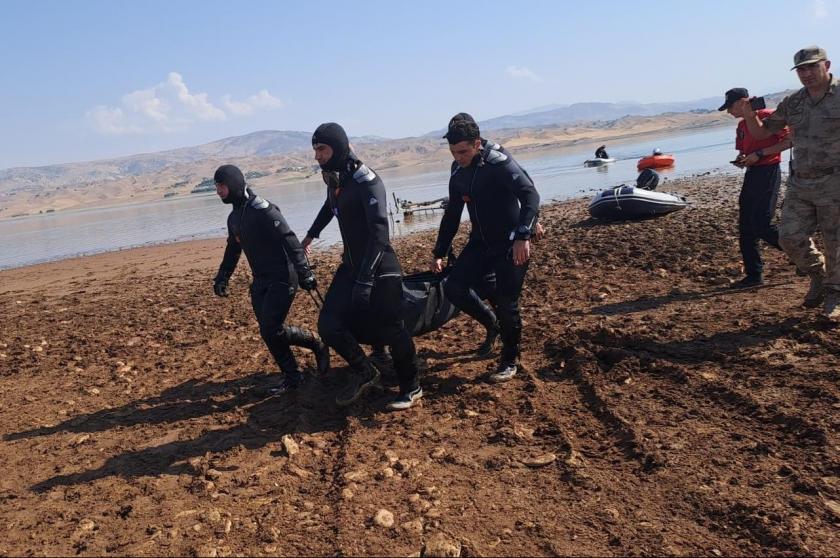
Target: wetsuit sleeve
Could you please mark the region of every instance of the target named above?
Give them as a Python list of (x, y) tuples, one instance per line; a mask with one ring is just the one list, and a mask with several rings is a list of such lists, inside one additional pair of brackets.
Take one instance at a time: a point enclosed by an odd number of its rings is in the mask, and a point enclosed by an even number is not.
[(318, 238), (321, 232), (329, 223), (333, 217), (329, 202), (327, 198), (306, 235), (312, 238)]
[(367, 244), (359, 271), (358, 282), (372, 285), (376, 271), (381, 261), (383, 252), (389, 243), (389, 232), (387, 210), (387, 203), (384, 185), (378, 177), (374, 180), (361, 183), (357, 182), (355, 186), (363, 189), (359, 199), (364, 208), (366, 223), (369, 231)]
[(780, 103), (772, 114), (761, 120), (764, 127), (769, 131), (775, 134), (781, 132), (788, 124), (788, 114), (790, 102), (790, 97), (785, 97)]
[(226, 281), (231, 277), (235, 270), (241, 254), (241, 246), (233, 234), (229, 231), (227, 242), (222, 262), (215, 278), (216, 281), (221, 280)]
[(510, 157), (501, 169), (505, 182), (510, 190), (519, 201), (520, 205), (520, 210), (518, 224), (516, 230), (511, 232), (511, 239), (529, 239), (538, 217), (540, 197), (530, 176)]
[(452, 178), (450, 179), (449, 188), (449, 199), (441, 221), (437, 238), (433, 251), (434, 258), (444, 258), (448, 252), (454, 237), (459, 227), (464, 205), (464, 201), (454, 187)]
[(295, 233), (292, 231), (279, 208), (273, 206), (268, 210), (268, 215), (271, 221), (274, 241), (280, 244), (285, 252), (287, 257), (291, 262), (300, 276), (305, 276), (311, 273), (302, 247)]

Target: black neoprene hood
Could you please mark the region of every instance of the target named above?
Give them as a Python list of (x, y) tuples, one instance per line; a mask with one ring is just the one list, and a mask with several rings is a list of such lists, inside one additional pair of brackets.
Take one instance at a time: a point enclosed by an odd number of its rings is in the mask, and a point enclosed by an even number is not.
[(237, 203), (247, 199), (245, 179), (240, 169), (233, 165), (221, 165), (215, 172), (214, 177), (214, 182), (218, 184), (223, 184), (228, 187), (229, 193), (227, 198), (223, 199), (223, 203)]
[(337, 171), (341, 169), (350, 151), (349, 141), (345, 131), (338, 123), (324, 123), (319, 126), (313, 134), (312, 139), (312, 144), (325, 144), (332, 148), (333, 154), (329, 161), (325, 164), (321, 166), (322, 170), (333, 171)]

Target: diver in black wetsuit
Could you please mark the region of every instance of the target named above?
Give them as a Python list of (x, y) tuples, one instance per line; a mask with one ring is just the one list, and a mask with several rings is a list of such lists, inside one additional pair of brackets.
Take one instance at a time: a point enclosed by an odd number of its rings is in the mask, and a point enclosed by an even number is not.
[(419, 380), (414, 343), (399, 314), (402, 298), (402, 271), (397, 257), (390, 244), (385, 188), (380, 178), (357, 158), (351, 149), (345, 131), (337, 123), (328, 123), (320, 125), (313, 135), (312, 144), (327, 187), (327, 198), (302, 243), (305, 250), (332, 219), (336, 216), (343, 242), (342, 261), (328, 290), (319, 318), (318, 328), (322, 339), (349, 363), (351, 370), (347, 384), (336, 397), (336, 403), (343, 406), (353, 403), (369, 388), (379, 383), (380, 372), (359, 346), (359, 341), (369, 344), (389, 346), (400, 385), (400, 394), (387, 407), (391, 410), (408, 409), (423, 395)]
[[(449, 185), (449, 202), (443, 216), (433, 254), (432, 271), (441, 272), (442, 259), (447, 253), (458, 229), (464, 205), (468, 208), (471, 224), (469, 241), (459, 256), (445, 286), (446, 295), (457, 307), (484, 325), (488, 332), (498, 327), (503, 345), (500, 361), (490, 380), (496, 382), (507, 381), (516, 375), (522, 326), (519, 311), (519, 298), (530, 258), (530, 240), (537, 227), (539, 196), (530, 177), (499, 144), (481, 138), (479, 127), (469, 114), (460, 113), (451, 119), (446, 137), (454, 158)], [(492, 320), (493, 314), (472, 289), (490, 268), (496, 272), (496, 291), (493, 297), (498, 317), (498, 326)]]
[(219, 296), (229, 296), (228, 283), (243, 250), (253, 273), (253, 282), (250, 288), (252, 306), (259, 324), (260, 334), (284, 377), (268, 392), (277, 394), (296, 388), (304, 378), (289, 345), (301, 346), (314, 351), (318, 372), (323, 373), (329, 369), (329, 349), (310, 332), (284, 323), (299, 284), (305, 291), (316, 288), (316, 280), (306, 261), (303, 249), (277, 206), (257, 196), (246, 186), (244, 177), (240, 169), (232, 165), (222, 165), (215, 173), (216, 191), (224, 203), (234, 205), (227, 221), (228, 238), (223, 260), (214, 281), (214, 293)]
[(606, 145), (602, 145), (596, 150), (595, 154), (595, 158), (606, 159), (610, 158), (606, 150)]

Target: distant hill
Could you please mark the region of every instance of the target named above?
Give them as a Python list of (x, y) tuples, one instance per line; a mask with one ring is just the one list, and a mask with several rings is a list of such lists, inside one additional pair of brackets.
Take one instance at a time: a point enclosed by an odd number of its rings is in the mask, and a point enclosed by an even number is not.
[(267, 130), (222, 139), (202, 145), (157, 152), (89, 162), (70, 163), (37, 167), (22, 167), (0, 170), (0, 192), (44, 186), (59, 187), (74, 184), (114, 180), (159, 172), (176, 165), (207, 160), (229, 160), (247, 157), (262, 157), (285, 154), (311, 148), (311, 133), (294, 131), (277, 131)]
[[(534, 128), (572, 124), (582, 122), (611, 121), (627, 116), (651, 116), (668, 113), (697, 112), (716, 111), (724, 98), (720, 96), (680, 102), (660, 103), (651, 103), (647, 104), (631, 102), (612, 103), (600, 102), (577, 103), (569, 105), (551, 105), (480, 121), (479, 125), (482, 130), (496, 130), (520, 128)], [(794, 91), (792, 90), (765, 95), (769, 106), (774, 106), (786, 95)], [(427, 133), (427, 136), (441, 136), (445, 130), (441, 129)]]
[[(212, 190), (212, 171), (220, 164), (231, 162), (248, 171), (248, 180), (256, 185), (306, 179), (319, 173), (311, 154), (311, 132), (264, 130), (195, 146), (104, 160), (0, 170), (0, 218), (61, 210), (83, 206), (99, 206), (171, 197)], [(482, 130), (492, 130), (492, 137), (521, 152), (561, 147), (598, 138), (619, 138), (662, 130), (694, 129), (731, 123), (729, 116), (717, 112), (721, 98), (710, 98), (678, 103), (578, 103), (566, 106), (545, 106), (480, 122)], [(420, 137), (391, 139), (374, 136), (352, 137), (351, 141), (368, 163), (380, 170), (430, 163), (447, 164), (450, 155), (439, 130)], [(767, 95), (768, 106), (775, 106), (788, 91)]]

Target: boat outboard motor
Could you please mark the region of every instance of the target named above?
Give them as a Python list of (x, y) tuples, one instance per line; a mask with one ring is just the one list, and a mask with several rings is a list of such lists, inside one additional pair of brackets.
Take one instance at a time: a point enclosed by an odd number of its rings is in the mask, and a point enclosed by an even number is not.
[(636, 185), (639, 188), (652, 191), (656, 190), (659, 183), (659, 174), (649, 168), (642, 171), (637, 178)]

